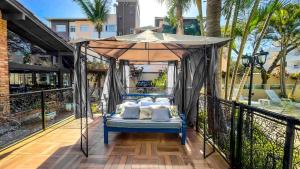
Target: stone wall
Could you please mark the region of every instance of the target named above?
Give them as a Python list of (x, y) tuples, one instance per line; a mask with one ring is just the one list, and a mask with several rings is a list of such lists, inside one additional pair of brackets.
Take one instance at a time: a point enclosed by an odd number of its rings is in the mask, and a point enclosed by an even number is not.
[(6, 98), (9, 93), (9, 67), (8, 63), (9, 63), (8, 57), (7, 38), (7, 21), (2, 19), (2, 14), (0, 9), (0, 102), (5, 96)]

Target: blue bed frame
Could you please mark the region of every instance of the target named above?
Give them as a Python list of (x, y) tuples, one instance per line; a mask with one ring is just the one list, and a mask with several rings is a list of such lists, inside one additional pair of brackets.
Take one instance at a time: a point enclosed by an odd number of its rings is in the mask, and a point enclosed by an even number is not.
[[(184, 145), (185, 145), (186, 139), (186, 122), (185, 113), (183, 113), (180, 115), (182, 122), (181, 128), (176, 129), (164, 128), (129, 128), (115, 127), (111, 127), (107, 126), (107, 119), (113, 116), (114, 114), (114, 112), (113, 112), (109, 114), (110, 115), (104, 114), (103, 118), (104, 130), (104, 143), (107, 144), (108, 144), (108, 132), (116, 132), (135, 133), (175, 133), (180, 134), (181, 132), (181, 144)], [(128, 94), (124, 97), (128, 96), (141, 97), (170, 97), (162, 94)]]

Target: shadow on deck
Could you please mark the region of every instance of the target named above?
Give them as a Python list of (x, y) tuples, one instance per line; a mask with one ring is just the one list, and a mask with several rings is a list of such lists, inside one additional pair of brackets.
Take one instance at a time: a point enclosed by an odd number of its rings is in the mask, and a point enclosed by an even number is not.
[(40, 137), (24, 146), (0, 156), (0, 169), (45, 168), (57, 168), (61, 169), (78, 168), (163, 168), (205, 168), (225, 169), (230, 168), (217, 152), (203, 160), (203, 140), (201, 136), (192, 129), (188, 129), (187, 134), (187, 143), (185, 146), (181, 145), (179, 136), (175, 134), (165, 134), (141, 133), (137, 134), (113, 133), (109, 133), (109, 145), (104, 145), (103, 140), (103, 130), (101, 118), (97, 118), (89, 125), (89, 157), (87, 158), (83, 155), (80, 149), (80, 125), (79, 120), (75, 120), (55, 130)]

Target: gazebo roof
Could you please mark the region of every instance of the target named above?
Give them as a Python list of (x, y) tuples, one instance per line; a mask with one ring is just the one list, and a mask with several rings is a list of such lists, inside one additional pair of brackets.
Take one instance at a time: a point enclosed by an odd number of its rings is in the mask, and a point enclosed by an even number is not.
[(207, 46), (215, 45), (219, 47), (227, 43), (231, 39), (227, 38), (207, 37), (202, 36), (180, 35), (163, 33), (159, 33), (148, 30), (144, 31), (144, 32), (137, 34), (126, 35), (113, 37), (105, 39), (95, 40), (88, 40), (76, 41), (79, 42), (89, 42), (88, 47), (96, 52), (101, 55), (110, 58), (114, 58), (120, 60), (138, 61), (147, 62), (152, 61), (150, 62), (172, 61), (179, 60), (186, 55), (189, 49), (194, 49), (201, 48)]

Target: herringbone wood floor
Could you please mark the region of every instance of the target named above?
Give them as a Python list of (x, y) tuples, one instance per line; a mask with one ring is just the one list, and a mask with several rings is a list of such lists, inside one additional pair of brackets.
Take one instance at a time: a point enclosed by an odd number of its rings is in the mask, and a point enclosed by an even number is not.
[(139, 133), (141, 134), (110, 133), (109, 141), (109, 145), (103, 145), (103, 132), (101, 118), (99, 118), (90, 124), (89, 135), (89, 158), (85, 157), (80, 150), (80, 128), (79, 121), (74, 120), (66, 125), (47, 134), (16, 150), (1, 156), (0, 165), (0, 169), (55, 168), (61, 169), (80, 168), (114, 168), (118, 169), (141, 168), (149, 169), (160, 168), (172, 168), (176, 169), (183, 168), (205, 168), (225, 169), (229, 168), (223, 159), (216, 153), (203, 160), (203, 141), (201, 136), (196, 133), (191, 129), (188, 130), (187, 137), (187, 143), (184, 147), (180, 143), (180, 138), (175, 134), (151, 134)]

